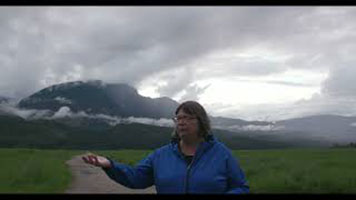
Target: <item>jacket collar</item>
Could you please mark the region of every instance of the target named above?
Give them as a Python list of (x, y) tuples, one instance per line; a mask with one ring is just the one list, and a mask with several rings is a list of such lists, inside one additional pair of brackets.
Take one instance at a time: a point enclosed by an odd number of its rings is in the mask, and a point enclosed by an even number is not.
[[(216, 139), (214, 135), (210, 134), (208, 134), (204, 139), (206, 140), (203, 142), (214, 143), (216, 142)], [(172, 138), (171, 139), (171, 144), (179, 144), (177, 143), (181, 140), (178, 138), (174, 137)]]
[[(200, 144), (197, 150), (197, 156), (202, 153), (204, 152), (213, 146), (217, 141), (217, 139), (212, 134), (208, 134), (205, 138), (205, 141), (201, 143)], [(180, 152), (178, 147), (179, 139), (175, 138), (172, 138), (170, 145), (172, 149), (177, 155), (182, 156), (183, 156), (181, 152)]]

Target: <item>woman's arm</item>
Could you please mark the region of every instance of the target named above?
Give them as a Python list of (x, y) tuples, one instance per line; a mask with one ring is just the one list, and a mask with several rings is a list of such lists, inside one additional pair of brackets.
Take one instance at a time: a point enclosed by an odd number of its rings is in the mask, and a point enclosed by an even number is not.
[(239, 165), (238, 161), (237, 161), (233, 156), (229, 151), (228, 156), (227, 163), (228, 183), (228, 189), (227, 193), (232, 194), (240, 194), (249, 193), (249, 187), (245, 178), (245, 176), (242, 170)]
[(128, 165), (116, 162), (110, 159), (108, 159), (110, 163), (111, 168), (104, 168), (103, 166), (103, 169), (108, 176), (113, 180), (127, 187), (134, 189), (143, 189), (151, 186), (154, 184), (153, 171), (153, 161), (154, 153), (151, 153), (151, 154), (139, 162), (136, 166), (132, 167)]
[(152, 153), (147, 157), (142, 160), (134, 167), (125, 164), (119, 163), (109, 158), (104, 157), (89, 153), (81, 158), (87, 163), (102, 168), (107, 175), (113, 180), (127, 187), (134, 189), (143, 189), (153, 185), (154, 182), (153, 177), (153, 165), (152, 167), (154, 153)]

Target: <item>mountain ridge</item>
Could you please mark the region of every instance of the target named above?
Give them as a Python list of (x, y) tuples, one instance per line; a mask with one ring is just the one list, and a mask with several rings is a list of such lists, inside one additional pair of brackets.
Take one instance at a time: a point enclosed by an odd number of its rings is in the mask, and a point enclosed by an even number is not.
[[(97, 80), (88, 82), (80, 81), (63, 83), (47, 87), (23, 99), (18, 103), (18, 107), (22, 109), (46, 110), (46, 119), (52, 120), (69, 128), (93, 131), (98, 131), (102, 133), (111, 128), (125, 124), (133, 124), (137, 123), (158, 126), (151, 123), (149, 119), (161, 120), (162, 119), (170, 119), (173, 115), (175, 110), (179, 104), (168, 97), (153, 98), (141, 96), (134, 87), (128, 85), (123, 83), (115, 84), (109, 84)], [(266, 142), (285, 142), (289, 144), (296, 143), (303, 147), (301, 143), (304, 142), (310, 146), (329, 146), (333, 143), (346, 143), (350, 141), (356, 141), (356, 117), (349, 117), (334, 115), (315, 115), (272, 122), (264, 121), (249, 121), (224, 117), (220, 117), (209, 116), (213, 129), (223, 131), (224, 137), (245, 140), (246, 138), (255, 139), (262, 139)], [(27, 121), (29, 120), (34, 122), (42, 119), (29, 117)], [(120, 120), (134, 117), (140, 120)], [(38, 116), (35, 112), (25, 116)], [(160, 127), (164, 129), (172, 127)], [(148, 128), (150, 130), (157, 130), (152, 128)], [(70, 116), (75, 116), (75, 120)], [(139, 134), (136, 130), (135, 134)]]
[(154, 98), (146, 97), (139, 95), (136, 89), (124, 83), (109, 84), (101, 81), (90, 81), (88, 82), (78, 81), (54, 85), (43, 89), (21, 100), (18, 104), (18, 108), (35, 109), (47, 109), (54, 112), (58, 111), (61, 107), (66, 106), (70, 108), (73, 112), (84, 111), (87, 113), (113, 115), (111, 116), (127, 117), (131, 116), (135, 117), (164, 118), (171, 118), (174, 110), (178, 105), (178, 102), (166, 97)]

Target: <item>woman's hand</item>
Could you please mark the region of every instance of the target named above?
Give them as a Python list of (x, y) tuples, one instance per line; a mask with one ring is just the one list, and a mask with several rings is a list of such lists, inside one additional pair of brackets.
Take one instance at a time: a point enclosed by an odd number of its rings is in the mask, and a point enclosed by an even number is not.
[(107, 158), (90, 153), (86, 154), (87, 155), (82, 156), (82, 158), (86, 164), (87, 163), (98, 167), (106, 168), (110, 168), (111, 167), (111, 163), (110, 162)]

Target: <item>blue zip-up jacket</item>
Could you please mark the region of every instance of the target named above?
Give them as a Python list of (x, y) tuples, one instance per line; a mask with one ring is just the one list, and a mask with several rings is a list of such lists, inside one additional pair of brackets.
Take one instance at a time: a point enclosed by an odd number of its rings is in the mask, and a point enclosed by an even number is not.
[(230, 150), (223, 144), (217, 140), (214, 136), (210, 135), (209, 139), (201, 143), (198, 147), (190, 165), (187, 164), (182, 153), (178, 150), (178, 142), (174, 141), (156, 150), (138, 163), (136, 166), (132, 167), (109, 159), (112, 167), (104, 170), (109, 177), (115, 181), (127, 187), (135, 189), (143, 189), (155, 185), (157, 193), (171, 193), (175, 194), (180, 193), (233, 193), (237, 194), (250, 192), (243, 172), (240, 167), (238, 162), (232, 155)]

